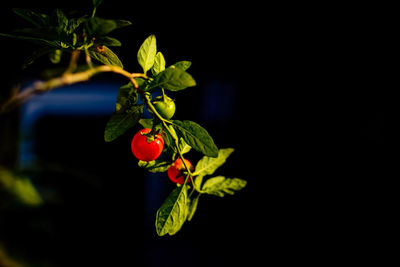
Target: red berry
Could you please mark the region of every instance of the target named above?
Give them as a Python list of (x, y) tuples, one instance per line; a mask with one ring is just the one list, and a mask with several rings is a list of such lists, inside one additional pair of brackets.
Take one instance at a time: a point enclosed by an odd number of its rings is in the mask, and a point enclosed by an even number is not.
[(162, 152), (164, 144), (163, 139), (160, 134), (155, 135), (153, 141), (149, 141), (149, 139), (145, 134), (149, 133), (152, 130), (148, 128), (144, 128), (136, 133), (132, 140), (131, 144), (131, 148), (132, 152), (137, 159), (144, 161), (150, 161), (154, 160), (158, 158)]
[[(181, 159), (179, 157), (171, 166), (168, 170), (168, 175), (171, 181), (175, 183), (182, 184), (184, 183), (185, 177), (183, 173), (186, 170)], [(194, 170), (194, 166), (186, 159), (185, 158), (185, 162), (188, 168), (192, 171)], [(188, 182), (190, 181), (190, 178), (189, 177)]]

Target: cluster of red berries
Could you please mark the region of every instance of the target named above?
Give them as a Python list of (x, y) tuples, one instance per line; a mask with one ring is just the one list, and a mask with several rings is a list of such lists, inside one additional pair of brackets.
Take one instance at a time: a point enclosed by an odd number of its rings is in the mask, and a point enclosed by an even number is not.
[[(149, 136), (145, 134), (150, 133), (151, 129), (145, 128), (136, 133), (133, 138), (131, 144), (131, 148), (132, 152), (137, 159), (144, 161), (152, 161), (158, 158), (161, 154), (163, 150), (164, 145), (164, 141), (161, 135), (157, 134), (153, 136)], [(179, 158), (168, 168), (168, 176), (173, 183), (183, 184), (185, 179), (184, 173), (185, 169), (184, 165), (181, 159)], [(185, 158), (185, 162), (188, 168), (192, 171), (194, 170), (193, 165)]]

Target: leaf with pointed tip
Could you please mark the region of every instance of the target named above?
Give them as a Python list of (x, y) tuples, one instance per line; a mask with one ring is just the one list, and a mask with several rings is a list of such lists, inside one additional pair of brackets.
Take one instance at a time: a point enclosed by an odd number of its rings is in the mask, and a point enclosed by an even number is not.
[(137, 91), (132, 84), (132, 83), (129, 82), (128, 84), (121, 86), (118, 92), (116, 104), (116, 111), (119, 111), (123, 109), (127, 110), (128, 109), (134, 105), (137, 101), (138, 97), (138, 95)]
[(105, 19), (97, 17), (92, 17), (94, 18), (89, 18), (85, 20), (85, 22), (86, 30), (89, 36), (96, 36), (94, 37), (104, 36), (108, 34), (116, 29), (130, 25), (132, 25), (130, 21), (123, 20), (109, 19)]
[(186, 143), (182, 137), (179, 140), (178, 147), (179, 145), (179, 150), (180, 150), (182, 154), (188, 153), (191, 149), (191, 146)]
[(60, 32), (65, 32), (67, 30), (68, 24), (68, 20), (64, 13), (59, 9), (57, 9), (55, 10), (58, 23), (58, 27)]
[(158, 74), (151, 83), (148, 89), (150, 91), (156, 88), (163, 88), (170, 91), (179, 91), (187, 88), (188, 87), (192, 87), (196, 85), (196, 83), (192, 76), (181, 68), (169, 67), (163, 71)]
[(192, 63), (189, 61), (180, 61), (176, 63), (171, 66), (172, 67), (181, 68), (182, 70), (186, 70), (190, 67)]
[(202, 153), (207, 156), (212, 157), (218, 157), (218, 149), (214, 142), (212, 138), (205, 129), (198, 124), (192, 121), (186, 120), (182, 121), (174, 120), (173, 122), (173, 126), (175, 130), (179, 137), (182, 137), (187, 144), (197, 151)]
[(143, 110), (143, 104), (141, 105), (134, 105), (131, 109), (127, 110), (122, 110), (118, 112), (113, 113), (107, 123), (104, 134), (104, 139), (106, 142), (110, 142), (114, 140), (123, 134), (129, 129), (136, 125), (140, 118), (142, 114)]
[(121, 42), (118, 40), (114, 38), (106, 36), (103, 36), (96, 38), (94, 42), (95, 45), (103, 45), (113, 47), (117, 47), (121, 46)]
[(153, 67), (151, 69), (153, 75), (156, 75), (165, 70), (165, 63), (166, 65), (165, 59), (162, 53), (161, 52), (157, 52), (154, 63)]
[(195, 170), (194, 175), (198, 175), (202, 176), (209, 175), (213, 174), (216, 170), (219, 167), (224, 164), (226, 160), (234, 150), (233, 148), (227, 148), (223, 149), (218, 150), (218, 156), (215, 158), (205, 156), (197, 162)]
[(81, 16), (83, 17), (76, 18), (72, 18), (68, 20), (68, 27), (66, 28), (66, 32), (69, 34), (73, 33), (81, 24), (87, 20), (87, 17), (85, 16)]
[(13, 8), (12, 11), (27, 21), (31, 23), (35, 26), (38, 27), (42, 27), (47, 25), (47, 15), (37, 13), (31, 10), (20, 8)]
[(246, 181), (238, 178), (226, 178), (223, 176), (218, 176), (210, 178), (204, 182), (202, 189), (202, 192), (213, 195), (217, 196), (222, 197), (226, 194), (230, 194), (233, 195), (235, 191), (238, 191), (245, 187), (247, 183)]
[(94, 8), (96, 8), (101, 4), (103, 0), (94, 0), (92, 1), (93, 3)]
[(110, 65), (117, 66), (121, 68), (123, 68), (122, 62), (120, 61), (118, 57), (112, 50), (105, 46), (103, 46), (101, 50), (97, 47), (91, 47), (88, 52), (89, 52), (90, 57), (106, 65)]
[(35, 37), (23, 36), (10, 34), (0, 33), (0, 36), (16, 39), (30, 41), (34, 43), (48, 45), (55, 47), (60, 47), (59, 42), (57, 41), (52, 41), (41, 38)]
[(137, 59), (139, 64), (142, 68), (144, 73), (148, 73), (146, 72), (151, 69), (154, 64), (155, 60), (156, 52), (157, 52), (156, 39), (155, 35), (150, 35), (142, 44), (137, 54)]
[(188, 185), (183, 185), (174, 189), (167, 198), (158, 210), (156, 216), (156, 230), (158, 235), (162, 236), (166, 234), (173, 235), (180, 230), (186, 219), (188, 214), (187, 197), (188, 199), (187, 192)]
[(201, 194), (198, 194), (197, 196), (193, 198), (194, 199), (190, 201), (188, 209), (188, 216), (187, 220), (190, 221), (191, 221), (197, 209), (199, 198)]
[(53, 41), (56, 42), (60, 40), (59, 31), (58, 33), (58, 28), (54, 27), (41, 27), (39, 28), (28, 28), (14, 29), (13, 32), (15, 35), (25, 37), (37, 38), (49, 41)]
[(143, 161), (139, 160), (138, 165), (140, 167), (145, 169), (150, 172), (154, 173), (163, 172), (167, 171), (171, 165), (171, 162), (166, 161), (161, 159), (157, 159), (152, 161), (146, 162), (148, 161)]
[(18, 176), (13, 172), (0, 166), (0, 190), (2, 201), (6, 194), (10, 196), (14, 200), (21, 204), (29, 206), (37, 206), (43, 203), (43, 201), (40, 195), (37, 191), (32, 183), (29, 178), (25, 177)]

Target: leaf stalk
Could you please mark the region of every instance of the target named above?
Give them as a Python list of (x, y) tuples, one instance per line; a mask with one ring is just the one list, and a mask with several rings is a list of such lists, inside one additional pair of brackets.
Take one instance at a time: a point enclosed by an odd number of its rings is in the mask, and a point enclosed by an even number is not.
[[(190, 177), (194, 177), (194, 176), (190, 169), (187, 165), (185, 161), (184, 157), (179, 147), (179, 141), (177, 137), (171, 133), (171, 132), (167, 124), (172, 124), (174, 123), (162, 117), (157, 111), (154, 106), (151, 102), (150, 97), (146, 94), (141, 94), (144, 96), (145, 102), (145, 103), (148, 108), (162, 123), (164, 128), (169, 134), (172, 137), (174, 141), (175, 148), (178, 153), (179, 158), (181, 159), (184, 167), (187, 173), (185, 180), (183, 185), (185, 185)], [(200, 191), (196, 186), (192, 178), (191, 180), (192, 184), (196, 191), (200, 192)]]

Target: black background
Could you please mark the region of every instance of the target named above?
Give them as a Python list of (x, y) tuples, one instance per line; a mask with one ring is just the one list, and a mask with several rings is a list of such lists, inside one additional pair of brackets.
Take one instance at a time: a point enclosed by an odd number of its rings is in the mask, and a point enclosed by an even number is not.
[[(221, 171), (222, 175), (247, 179), (248, 186), (233, 197), (201, 199), (195, 218), (174, 237), (156, 237), (153, 221), (145, 221), (144, 194), (144, 172), (138, 168), (128, 149), (129, 133), (113, 143), (104, 144), (102, 134), (107, 118), (65, 118), (61, 121), (51, 117), (44, 119), (38, 127), (38, 146), (44, 163), (55, 163), (80, 170), (77, 176), (72, 170), (59, 173), (55, 183), (54, 173), (43, 174), (37, 181), (57, 187), (65, 200), (63, 206), (49, 205), (38, 211), (11, 212), (2, 218), (1, 234), (12, 249), (38, 261), (48, 258), (60, 266), (95, 266), (102, 263), (114, 266), (252, 266), (257, 262), (278, 263), (297, 262), (322, 264), (338, 262), (350, 255), (366, 259), (373, 256), (357, 248), (370, 246), (374, 234), (365, 235), (378, 208), (376, 204), (380, 191), (377, 185), (382, 177), (382, 166), (385, 159), (384, 147), (385, 101), (386, 91), (391, 88), (387, 78), (391, 75), (383, 61), (387, 57), (385, 24), (379, 12), (371, 7), (327, 6), (322, 7), (255, 5), (251, 3), (233, 3), (217, 6), (213, 3), (156, 4), (152, 2), (130, 3), (123, 1), (105, 1), (96, 14), (101, 17), (126, 19), (133, 22), (132, 26), (117, 31), (111, 35), (121, 40), (123, 46), (116, 50), (128, 71), (139, 71), (136, 55), (139, 45), (150, 34), (156, 34), (158, 47), (169, 63), (185, 59), (193, 62), (190, 72), (197, 81), (198, 87), (181, 93), (176, 117), (195, 121), (206, 127), (219, 147), (235, 147), (235, 151)], [(5, 96), (9, 88), (18, 81), (37, 76), (39, 68), (49, 66), (45, 60), (25, 71), (19, 71), (22, 62), (35, 48), (28, 43), (1, 38), (3, 84), (0, 95)], [(235, 91), (228, 96), (232, 106), (230, 119), (223, 123), (204, 122), (198, 107), (204, 96), (201, 89), (211, 80), (229, 81)], [(0, 31), (5, 32), (25, 24), (6, 8), (1, 11)], [(49, 225), (34, 231), (27, 229), (23, 219), (31, 220), (50, 219)], [(80, 5), (63, 9), (91, 13), (91, 4)], [(98, 182), (94, 187), (80, 178), (86, 175)], [(32, 8), (45, 14), (54, 8)], [(102, 79), (119, 80), (114, 75), (105, 75)], [(9, 158), (3, 153), (1, 159), (11, 165)], [(15, 147), (10, 142), (2, 146)]]

